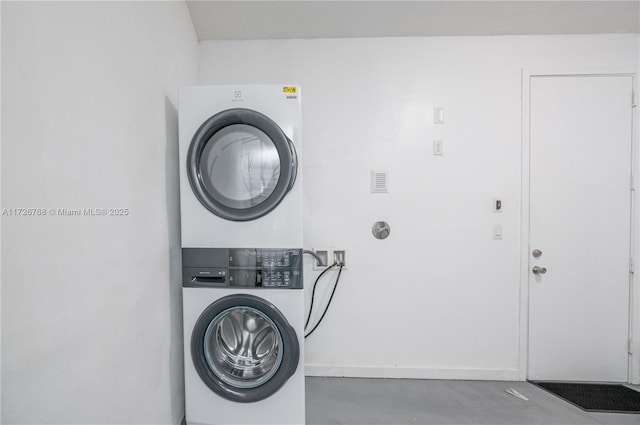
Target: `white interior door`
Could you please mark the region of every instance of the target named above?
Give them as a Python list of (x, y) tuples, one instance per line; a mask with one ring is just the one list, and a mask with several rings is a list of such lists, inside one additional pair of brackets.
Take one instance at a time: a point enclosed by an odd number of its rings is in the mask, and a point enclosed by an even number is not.
[(530, 177), (529, 334), (528, 379), (533, 380), (628, 381), (628, 365), (631, 210), (632, 120), (632, 77), (621, 75), (584, 76), (532, 76), (530, 80)]

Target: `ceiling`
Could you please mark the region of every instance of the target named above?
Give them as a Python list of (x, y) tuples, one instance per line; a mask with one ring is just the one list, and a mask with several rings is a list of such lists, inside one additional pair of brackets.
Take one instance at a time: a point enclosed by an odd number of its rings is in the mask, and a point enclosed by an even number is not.
[(186, 0), (199, 40), (237, 40), (260, 39), (425, 36), (488, 35), (575, 34), (614, 33), (640, 33), (640, 0), (630, 1), (481, 1), (360, 1), (356, 0), (338, 1), (268, 1), (210, 1)]

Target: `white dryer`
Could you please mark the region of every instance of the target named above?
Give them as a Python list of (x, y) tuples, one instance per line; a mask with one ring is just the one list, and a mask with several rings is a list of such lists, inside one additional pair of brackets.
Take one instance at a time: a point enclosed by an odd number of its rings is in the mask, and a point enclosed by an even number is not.
[(180, 93), (179, 118), (179, 143), (182, 247), (241, 248), (302, 247), (302, 189), (299, 158), (301, 130), (300, 125), (300, 91), (297, 86), (277, 85), (249, 85), (245, 86), (204, 86), (183, 88)]
[(302, 287), (302, 249), (259, 249), (183, 248), (183, 293), (186, 421), (188, 425), (279, 425), (292, 424), (301, 425), (305, 423), (305, 388), (303, 363), (304, 325), (304, 301)]

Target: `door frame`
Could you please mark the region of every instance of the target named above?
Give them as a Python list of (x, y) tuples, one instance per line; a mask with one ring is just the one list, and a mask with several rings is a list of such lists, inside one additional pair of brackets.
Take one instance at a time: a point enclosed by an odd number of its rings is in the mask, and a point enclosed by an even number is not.
[[(521, 249), (520, 272), (520, 314), (519, 369), (520, 379), (524, 381), (528, 379), (529, 331), (529, 253), (530, 237), (529, 233), (530, 215), (530, 90), (531, 77), (574, 76), (632, 76), (633, 91), (636, 95), (636, 106), (638, 102), (637, 74), (635, 69), (585, 68), (580, 69), (564, 68), (547, 68), (545, 69), (522, 69), (521, 76), (521, 132)], [(631, 202), (631, 234), (630, 259), (636, 266), (636, 273), (630, 274), (629, 285), (629, 328), (630, 350), (633, 354), (629, 356), (628, 375), (627, 382), (640, 385), (640, 286), (639, 253), (637, 248), (640, 243), (638, 213), (639, 209), (637, 192), (640, 188), (637, 169), (640, 162), (638, 144), (638, 107), (635, 107), (632, 114), (632, 124), (631, 169), (634, 191), (630, 190)]]

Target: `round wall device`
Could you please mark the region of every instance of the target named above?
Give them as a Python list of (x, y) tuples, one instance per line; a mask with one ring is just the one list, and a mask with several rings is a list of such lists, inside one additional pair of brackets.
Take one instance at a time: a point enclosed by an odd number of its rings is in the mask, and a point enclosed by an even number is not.
[(389, 224), (383, 221), (379, 221), (375, 223), (374, 224), (372, 228), (372, 233), (375, 238), (380, 239), (384, 239), (388, 237), (390, 233), (390, 228)]

